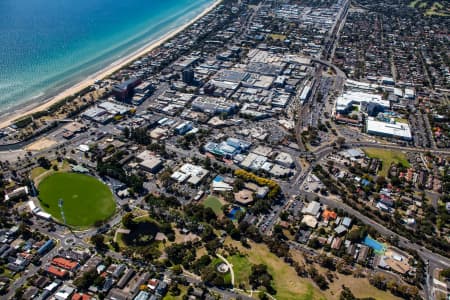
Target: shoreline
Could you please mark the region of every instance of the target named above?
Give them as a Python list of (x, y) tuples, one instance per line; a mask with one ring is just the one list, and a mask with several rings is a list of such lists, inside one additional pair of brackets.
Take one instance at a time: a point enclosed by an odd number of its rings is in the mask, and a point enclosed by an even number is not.
[(32, 103), (26, 104), (24, 108), (20, 108), (20, 104), (11, 108), (11, 112), (6, 112), (2, 115), (0, 113), (0, 130), (13, 124), (14, 121), (20, 118), (46, 109), (65, 98), (72, 95), (93, 84), (96, 80), (103, 79), (119, 70), (125, 66), (154, 50), (183, 31), (206, 15), (218, 6), (223, 0), (217, 0), (207, 7), (198, 15), (187, 23), (176, 28), (157, 39), (149, 42), (139, 49), (113, 62), (104, 68), (90, 75), (85, 79), (66, 89), (60, 92), (55, 95), (36, 103)]

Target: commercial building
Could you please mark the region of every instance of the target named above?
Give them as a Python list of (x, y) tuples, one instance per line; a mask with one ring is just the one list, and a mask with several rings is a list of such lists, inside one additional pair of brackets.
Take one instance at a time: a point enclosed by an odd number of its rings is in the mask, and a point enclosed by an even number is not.
[(37, 253), (40, 255), (42, 255), (46, 253), (51, 249), (54, 247), (55, 243), (53, 239), (48, 239), (37, 251)]
[(192, 122), (188, 121), (184, 122), (183, 122), (176, 126), (174, 130), (176, 134), (181, 135), (183, 135), (189, 131), (193, 129), (193, 127)]
[(228, 100), (223, 98), (199, 97), (193, 101), (191, 106), (193, 110), (204, 112), (212, 115), (224, 113), (227, 114), (232, 114), (237, 111), (238, 105), (236, 102)]
[(321, 209), (321, 205), (320, 203), (316, 201), (311, 201), (307, 206), (302, 209), (302, 213), (308, 215), (315, 216), (319, 216), (319, 213)]
[(186, 162), (179, 170), (175, 172), (171, 175), (171, 178), (179, 183), (182, 183), (186, 181), (190, 184), (195, 185), (197, 185), (208, 175), (209, 171), (199, 166), (194, 165), (187, 163)]
[(262, 168), (263, 166), (267, 161), (267, 157), (263, 156), (253, 153), (249, 153), (241, 163), (240, 162), (241, 167), (254, 171), (256, 171)]
[(142, 81), (138, 78), (132, 78), (119, 84), (113, 86), (112, 91), (116, 99), (120, 101), (125, 101), (129, 99), (132, 95), (134, 91), (134, 88), (139, 85)]
[(5, 201), (9, 201), (8, 200), (17, 198), (22, 197), (28, 195), (29, 191), (28, 192), (28, 187), (24, 186), (25, 187), (21, 187), (17, 188), (10, 192), (5, 194)]
[(236, 155), (246, 151), (251, 147), (251, 143), (237, 139), (233, 138), (229, 138), (225, 141), (218, 143), (208, 142), (204, 147), (205, 151), (209, 152), (215, 155), (222, 156), (228, 158), (232, 158)]
[(151, 152), (147, 150), (145, 150), (138, 155), (137, 158), (140, 162), (139, 163), (139, 167), (151, 173), (157, 173), (161, 168), (163, 164), (163, 163), (162, 159), (156, 156)]
[(382, 99), (382, 95), (374, 94), (365, 92), (357, 91), (346, 91), (343, 95), (339, 96), (336, 101), (336, 112), (341, 114), (345, 114), (349, 113), (352, 109), (353, 105), (367, 105), (371, 104), (369, 108), (375, 107), (379, 107), (381, 111), (390, 109), (390, 101)]
[(52, 264), (56, 266), (67, 270), (72, 272), (76, 270), (77, 269), (79, 265), (77, 262), (73, 261), (61, 257), (57, 257), (52, 260)]
[(294, 161), (292, 157), (289, 153), (281, 152), (275, 157), (275, 162), (278, 164), (287, 168), (290, 168), (294, 166)]
[(369, 117), (366, 124), (366, 130), (368, 134), (370, 134), (385, 137), (396, 138), (407, 141), (412, 141), (412, 136), (411, 131), (409, 125), (405, 123), (390, 123), (378, 121), (373, 118)]

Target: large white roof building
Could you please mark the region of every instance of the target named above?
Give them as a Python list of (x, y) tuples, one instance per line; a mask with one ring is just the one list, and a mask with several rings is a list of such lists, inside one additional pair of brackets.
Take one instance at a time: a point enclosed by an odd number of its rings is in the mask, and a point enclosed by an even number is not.
[(409, 125), (405, 123), (390, 123), (378, 121), (373, 118), (369, 117), (367, 120), (367, 133), (375, 135), (389, 137), (393, 137), (408, 141), (412, 139), (411, 131)]
[(336, 101), (336, 111), (339, 113), (344, 113), (349, 111), (354, 104), (360, 104), (365, 103), (367, 104), (372, 103), (380, 105), (386, 109), (390, 109), (390, 101), (382, 99), (382, 95), (363, 92), (357, 91), (346, 91), (343, 95), (339, 96)]

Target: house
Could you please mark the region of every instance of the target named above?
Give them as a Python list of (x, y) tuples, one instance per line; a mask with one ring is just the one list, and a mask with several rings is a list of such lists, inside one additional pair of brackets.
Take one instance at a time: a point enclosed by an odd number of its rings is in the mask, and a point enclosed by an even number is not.
[(360, 245), (357, 261), (357, 262), (361, 264), (365, 262), (369, 253), (370, 248), (369, 247), (364, 245)]
[(347, 227), (345, 228), (350, 228), (352, 223), (352, 219), (348, 217), (344, 217), (344, 219), (342, 221), (341, 225)]
[(342, 244), (343, 239), (339, 238), (340, 237), (335, 237), (332, 242), (331, 244), (331, 248), (336, 250), (340, 249), (340, 248)]
[(322, 219), (325, 221), (335, 220), (337, 217), (337, 213), (333, 211), (327, 209), (323, 211), (322, 215)]
[(152, 279), (148, 281), (147, 287), (151, 290), (155, 290), (157, 287), (159, 282), (160, 281), (156, 279)]
[(118, 280), (117, 287), (123, 289), (130, 280), (134, 275), (135, 273), (134, 269), (129, 268), (119, 281)]
[(66, 285), (65, 285), (60, 289), (58, 291), (54, 296), (56, 300), (66, 300), (70, 299), (75, 290), (74, 288)]
[(347, 231), (347, 227), (343, 226), (344, 225), (340, 225), (338, 226), (333, 230), (337, 233), (335, 234), (341, 235), (343, 234)]
[(76, 293), (72, 296), (71, 300), (90, 300), (93, 298), (90, 295), (82, 293)]
[(167, 292), (168, 288), (168, 284), (165, 282), (163, 281), (159, 283), (156, 289), (156, 295), (157, 295), (162, 298)]

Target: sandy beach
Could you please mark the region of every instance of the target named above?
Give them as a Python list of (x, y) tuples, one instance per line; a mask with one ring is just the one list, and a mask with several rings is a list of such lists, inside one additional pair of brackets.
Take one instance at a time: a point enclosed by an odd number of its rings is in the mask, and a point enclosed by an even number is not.
[(86, 79), (54, 96), (37, 103), (32, 103), (22, 108), (18, 107), (0, 117), (0, 128), (4, 128), (10, 126), (14, 121), (21, 117), (46, 109), (55, 103), (93, 84), (97, 80), (102, 79), (112, 74), (125, 66), (150, 52), (175, 36), (200, 19), (214, 9), (223, 0), (217, 0), (193, 19), (187, 23), (169, 32), (157, 40), (153, 41), (136, 51), (119, 59), (105, 68), (87, 77)]

